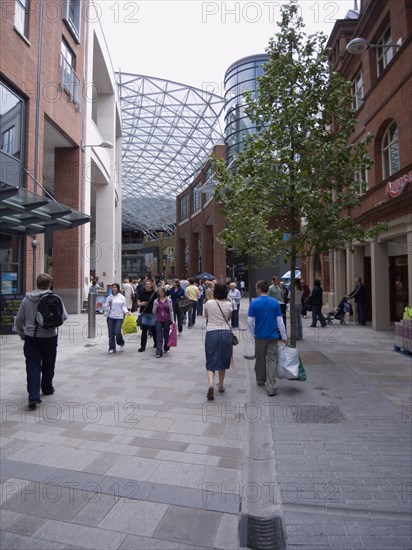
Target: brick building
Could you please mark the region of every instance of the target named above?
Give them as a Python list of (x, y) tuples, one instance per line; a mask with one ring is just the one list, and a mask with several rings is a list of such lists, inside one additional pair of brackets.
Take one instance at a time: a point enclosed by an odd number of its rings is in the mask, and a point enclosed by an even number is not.
[[(208, 272), (219, 278), (226, 278), (226, 249), (218, 241), (217, 237), (225, 226), (225, 221), (220, 212), (220, 207), (213, 198), (214, 187), (212, 163), (208, 161), (202, 168), (192, 183), (181, 193), (177, 197), (177, 211), (176, 215), (177, 225), (175, 233), (176, 240), (175, 271), (177, 278), (185, 273), (196, 275), (202, 272)], [(216, 145), (213, 149), (213, 155), (218, 158), (225, 158), (225, 145)]]
[(369, 243), (355, 246), (354, 255), (347, 249), (325, 256), (315, 256), (304, 261), (304, 277), (312, 283), (314, 278), (321, 278), (324, 288), (329, 294), (329, 306), (335, 305), (352, 288), (355, 275), (362, 277), (368, 294), (367, 317), (375, 330), (388, 330), (391, 322), (400, 320), (404, 306), (411, 305), (412, 297), (412, 11), (411, 0), (361, 0), (359, 12), (352, 9), (347, 18), (336, 22), (328, 42), (332, 52), (331, 60), (336, 70), (352, 83), (353, 107), (356, 111), (357, 126), (352, 139), (353, 144), (370, 132), (374, 137), (369, 147), (369, 154), (375, 163), (367, 173), (358, 174), (361, 204), (350, 213), (366, 228), (372, 227), (378, 222), (387, 222), (387, 230)]

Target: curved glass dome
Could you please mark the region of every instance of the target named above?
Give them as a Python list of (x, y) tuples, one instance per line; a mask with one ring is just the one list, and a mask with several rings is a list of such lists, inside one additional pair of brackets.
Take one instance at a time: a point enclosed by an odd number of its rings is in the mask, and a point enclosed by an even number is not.
[(154, 77), (125, 73), (117, 73), (122, 113), (122, 151), (123, 227), (127, 229), (136, 229), (148, 232), (162, 230), (170, 233), (176, 222), (175, 198), (188, 184), (210, 155), (213, 145), (224, 142), (220, 119), (224, 106), (224, 98), (187, 85)]

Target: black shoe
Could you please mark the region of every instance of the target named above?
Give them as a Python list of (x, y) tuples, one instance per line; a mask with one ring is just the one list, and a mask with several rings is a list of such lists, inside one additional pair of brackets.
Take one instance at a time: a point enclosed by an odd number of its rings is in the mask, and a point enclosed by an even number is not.
[(265, 382), (260, 381), (256, 381), (256, 383), (257, 385), (262, 387), (263, 386), (265, 385)]
[(161, 358), (162, 356), (162, 354), (156, 354), (156, 358)]
[(207, 399), (210, 400), (214, 400), (214, 387), (210, 386), (212, 387), (209, 387), (207, 395)]
[(165, 353), (168, 353), (170, 349), (169, 347), (165, 347), (164, 350)]
[(38, 403), (36, 401), (32, 401), (31, 403), (30, 401), (27, 408), (30, 410), (36, 410), (37, 408)]
[(53, 387), (51, 390), (43, 390), (42, 388), (42, 394), (46, 396), (51, 395), (53, 395), (55, 390), (54, 389)]
[(138, 349), (138, 352), (144, 352), (145, 350), (146, 349), (142, 347)]

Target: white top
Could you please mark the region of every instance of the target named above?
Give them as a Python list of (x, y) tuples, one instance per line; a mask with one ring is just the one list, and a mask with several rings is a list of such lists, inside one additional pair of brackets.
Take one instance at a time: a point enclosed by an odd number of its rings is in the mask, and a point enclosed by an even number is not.
[(126, 306), (126, 298), (121, 294), (119, 293), (115, 295), (109, 295), (105, 301), (104, 308), (109, 307), (110, 309), (108, 316), (113, 319), (123, 319), (124, 315), (128, 313), (128, 310)]
[[(230, 320), (232, 312), (232, 307), (231, 302), (211, 299), (207, 301), (205, 305), (205, 314), (207, 317), (207, 322), (206, 331), (221, 330), (231, 330), (230, 325)], [(228, 322), (227, 324), (223, 316), (224, 315)], [(222, 311), (220, 311), (219, 306), (220, 307)]]
[(231, 301), (234, 300), (236, 306), (240, 304), (241, 298), (241, 294), (239, 290), (237, 289), (233, 289), (235, 290), (230, 290), (228, 293), (227, 299)]

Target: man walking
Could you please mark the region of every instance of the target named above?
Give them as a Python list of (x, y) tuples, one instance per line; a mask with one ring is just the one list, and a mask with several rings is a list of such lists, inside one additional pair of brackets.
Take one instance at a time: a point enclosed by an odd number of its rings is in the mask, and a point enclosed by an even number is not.
[(252, 301), (249, 306), (248, 317), (248, 324), (250, 332), (255, 338), (255, 372), (257, 385), (262, 386), (266, 385), (266, 389), (269, 396), (273, 396), (277, 394), (276, 371), (278, 360), (278, 347), (279, 333), (285, 345), (288, 341), (279, 303), (277, 299), (268, 296), (269, 285), (267, 281), (261, 280), (256, 283), (256, 288), (257, 298)]
[(54, 393), (53, 381), (57, 351), (57, 327), (45, 328), (38, 323), (38, 307), (40, 300), (48, 294), (52, 294), (56, 299), (60, 300), (62, 317), (60, 324), (69, 317), (60, 298), (51, 292), (52, 278), (48, 273), (40, 273), (36, 281), (37, 290), (27, 293), (20, 305), (15, 321), (16, 331), (24, 342), (24, 352), (26, 363), (28, 402), (28, 409), (35, 410), (40, 402), (40, 389), (44, 395), (50, 395)]
[(358, 320), (357, 325), (366, 325), (366, 316), (365, 312), (366, 304), (366, 295), (365, 288), (362, 282), (360, 277), (355, 277), (354, 281), (355, 285), (354, 289), (350, 294), (345, 297), (349, 299), (354, 298), (357, 306), (357, 312)]
[(280, 279), (279, 276), (272, 276), (272, 285), (269, 286), (268, 295), (273, 298), (274, 298), (278, 301), (280, 306), (281, 312), (285, 326), (286, 326), (286, 304), (284, 301), (284, 297), (280, 283)]

